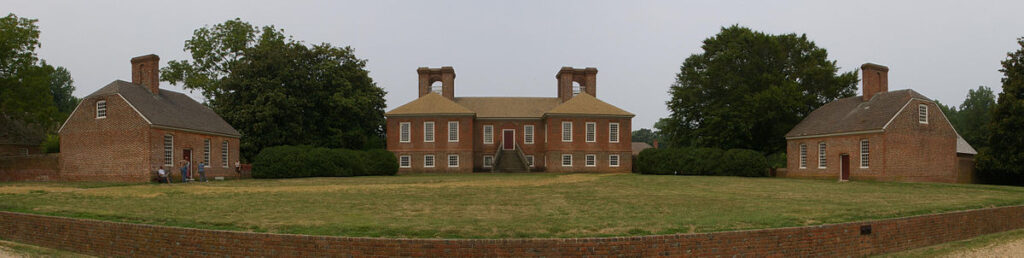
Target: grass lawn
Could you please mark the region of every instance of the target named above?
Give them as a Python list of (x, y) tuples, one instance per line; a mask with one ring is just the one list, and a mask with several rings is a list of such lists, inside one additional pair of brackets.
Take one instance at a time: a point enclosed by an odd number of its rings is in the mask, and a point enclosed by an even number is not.
[(315, 178), (276, 180), (249, 180), (165, 185), (147, 184), (55, 183), (0, 183), (0, 210), (188, 227), (320, 235), (428, 238), (500, 238), (612, 236), (706, 232), (811, 225), (908, 216), (947, 211), (1024, 204), (1024, 187), (914, 183), (851, 182), (839, 183), (832, 180), (679, 176), (659, 176), (628, 174), (470, 174), (466, 175), (412, 175), (385, 177)]

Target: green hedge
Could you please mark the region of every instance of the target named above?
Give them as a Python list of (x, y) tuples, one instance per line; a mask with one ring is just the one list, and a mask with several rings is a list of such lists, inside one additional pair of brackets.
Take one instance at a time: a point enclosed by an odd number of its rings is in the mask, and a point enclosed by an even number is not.
[(253, 178), (287, 178), (310, 177), (340, 177), (382, 175), (396, 175), (398, 168), (397, 160), (391, 152), (380, 149), (362, 151), (343, 149), (316, 148), (308, 146), (277, 146), (263, 149), (254, 159), (252, 174)]
[(756, 151), (744, 149), (731, 149), (726, 151), (713, 148), (671, 148), (657, 149), (652, 148), (642, 151), (637, 157), (637, 168), (641, 174), (696, 175), (739, 176), (755, 177), (768, 175), (768, 162), (764, 155)]

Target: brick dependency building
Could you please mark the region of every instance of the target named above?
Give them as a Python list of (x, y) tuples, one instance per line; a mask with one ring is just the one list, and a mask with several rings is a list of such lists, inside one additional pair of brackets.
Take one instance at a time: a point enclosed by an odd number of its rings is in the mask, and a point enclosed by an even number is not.
[(884, 181), (949, 182), (968, 183), (973, 182), (973, 156), (977, 153), (955, 130), (934, 101), (911, 89), (888, 92), (888, 67), (867, 63), (862, 66), (862, 96), (843, 98), (827, 104), (814, 111), (785, 135), (787, 140), (787, 169), (779, 176), (818, 178), (834, 178), (842, 180), (868, 179)]
[(239, 157), (239, 133), (212, 110), (184, 94), (159, 88), (159, 56), (147, 55), (131, 59), (132, 83), (116, 80), (84, 98), (60, 128), (60, 179), (72, 181), (118, 181), (141, 182), (153, 180), (157, 169), (161, 166), (173, 175), (178, 176), (181, 160), (192, 160), (191, 170), (195, 172), (199, 162), (208, 164), (205, 169), (208, 178), (219, 177), (236, 178), (242, 176), (233, 168)]
[(456, 97), (454, 93), (455, 72), (452, 67), (430, 68), (422, 67), (417, 69), (419, 98), (386, 113), (387, 149), (395, 153), (399, 161), (399, 173), (499, 171), (512, 172), (538, 171), (559, 172), (631, 172), (631, 120), (634, 115), (596, 98), (596, 68), (582, 68), (562, 67), (557, 74), (557, 97)]

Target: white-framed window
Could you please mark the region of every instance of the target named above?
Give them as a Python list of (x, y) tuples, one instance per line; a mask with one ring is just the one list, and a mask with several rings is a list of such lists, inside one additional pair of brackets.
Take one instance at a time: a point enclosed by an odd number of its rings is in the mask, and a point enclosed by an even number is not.
[(527, 163), (529, 167), (533, 167), (535, 166), (534, 159), (535, 161), (534, 155), (525, 155)]
[(400, 168), (410, 168), (411, 166), (411, 156), (409, 155), (401, 155), (400, 157), (399, 155), (399, 160)]
[(534, 144), (534, 125), (524, 125), (524, 144)]
[(592, 154), (586, 154), (585, 157), (585, 166), (589, 167), (593, 167), (596, 166), (596, 155)]
[(212, 149), (211, 144), (211, 140), (209, 139), (204, 139), (203, 163), (205, 167), (209, 167), (210, 162), (211, 150)]
[(483, 128), (483, 143), (486, 144), (493, 144), (493, 134), (494, 130), (493, 129), (493, 125), (484, 125)]
[(869, 151), (870, 145), (869, 147), (869, 142), (867, 139), (863, 139), (860, 143), (860, 167), (863, 168), (868, 168), (869, 166)]
[(614, 143), (618, 143), (619, 141), (619, 123), (609, 123), (609, 142)]
[(563, 154), (562, 157), (562, 166), (569, 167), (573, 166), (572, 165), (573, 160), (572, 159), (572, 155), (570, 154)]
[(588, 142), (596, 142), (596, 123), (594, 122), (586, 122), (585, 125), (586, 132), (585, 137), (585, 141)]
[(410, 132), (411, 124), (408, 122), (401, 122), (400, 125), (400, 142), (405, 143), (411, 142)]
[(459, 155), (454, 155), (448, 155), (448, 167), (459, 167)]
[(490, 155), (484, 155), (483, 158), (483, 167), (487, 168), (493, 166), (493, 160), (494, 156)]
[(928, 106), (924, 104), (919, 104), (919, 123), (924, 124), (928, 124)]
[(449, 121), (448, 124), (448, 141), (451, 142), (458, 142), (459, 140), (459, 122), (457, 121)]
[(617, 154), (611, 154), (608, 159), (609, 161), (609, 167), (619, 167), (620, 163), (620, 159), (619, 161), (620, 156)]
[(826, 149), (826, 143), (824, 142), (819, 142), (818, 159), (818, 168), (823, 169), (827, 167), (826, 160), (827, 162)]
[(434, 142), (435, 134), (435, 123), (432, 121), (428, 121), (423, 123), (424, 129), (424, 142)]
[(226, 141), (222, 141), (221, 150), (221, 155), (222, 167), (224, 168), (228, 168), (229, 166), (229, 142), (225, 140)]
[(106, 105), (106, 101), (104, 100), (100, 100), (96, 102), (96, 118), (98, 119), (107, 117), (106, 116), (107, 110)]
[(566, 122), (562, 122), (562, 141), (565, 142), (572, 142), (573, 138), (572, 135), (572, 130), (573, 124), (572, 122), (564, 121)]
[(165, 134), (164, 139), (164, 165), (167, 166), (173, 166), (174, 162), (173, 161), (173, 153), (174, 149), (173, 146), (174, 138), (173, 140), (173, 135), (167, 134)]
[(424, 167), (430, 168), (435, 167), (435, 156), (430, 154), (426, 155), (424, 155)]
[(804, 169), (807, 167), (807, 148), (806, 144), (801, 143), (799, 146), (799, 168)]

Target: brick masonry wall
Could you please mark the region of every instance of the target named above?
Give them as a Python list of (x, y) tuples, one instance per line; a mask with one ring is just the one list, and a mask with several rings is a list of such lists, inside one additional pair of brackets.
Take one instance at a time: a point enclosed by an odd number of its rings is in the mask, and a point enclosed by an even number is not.
[[(386, 122), (386, 134), (387, 150), (392, 151), (399, 158), (404, 155), (412, 156), (411, 168), (399, 168), (399, 174), (435, 172), (456, 173), (468, 173), (473, 172), (474, 157), (473, 159), (474, 119), (470, 116), (449, 116), (445, 117), (389, 117)], [(449, 142), (448, 133), (448, 121), (459, 121), (458, 142)], [(425, 121), (434, 121), (434, 142), (424, 142), (424, 125)], [(400, 124), (404, 122), (410, 122), (410, 142), (404, 143), (400, 141)], [(427, 154), (435, 154), (435, 166), (431, 168), (424, 168), (423, 156)], [(459, 167), (448, 167), (447, 158), (449, 154), (459, 155)]]
[(37, 145), (30, 145), (8, 144), (0, 144), (0, 157), (15, 156), (21, 156), (37, 154), (42, 154), (42, 150), (41, 146)]
[[(193, 161), (190, 168), (193, 172), (197, 171), (198, 163), (203, 161), (204, 157), (205, 144), (204, 140), (210, 139), (210, 164), (204, 170), (209, 180), (213, 180), (214, 177), (222, 177), (234, 179), (247, 177), (242, 173), (235, 172), (234, 164), (239, 160), (239, 138), (194, 133), (177, 130), (157, 129), (151, 129), (149, 137), (150, 149), (147, 165), (152, 176), (156, 176), (155, 172), (161, 166), (173, 176), (180, 179), (180, 169), (186, 150), (191, 151), (191, 157)], [(164, 135), (173, 135), (173, 161), (171, 166), (166, 166), (164, 147)], [(228, 141), (228, 161), (226, 165), (222, 162), (222, 141)], [(198, 181), (199, 175), (195, 174), (194, 178)]]
[(77, 219), (8, 212), (0, 212), (0, 238), (18, 242), (100, 256), (399, 256), (701, 256), (862, 256), (888, 253), (965, 239), (1024, 227), (1024, 205), (936, 214), (894, 219), (802, 227), (708, 233), (621, 237), (549, 239), (394, 239), (293, 235), (194, 229)]
[[(148, 161), (149, 125), (120, 95), (107, 95), (82, 100), (81, 104), (70, 116), (60, 133), (61, 165), (62, 179), (72, 181), (149, 181)], [(107, 109), (106, 118), (96, 118), (96, 108), (95, 103), (99, 100), (105, 100)]]
[[(545, 124), (540, 119), (500, 120), (486, 119), (488, 120), (477, 120), (475, 124), (473, 141), (474, 145), (474, 169), (477, 171), (489, 171), (490, 168), (483, 168), (483, 155), (495, 156), (503, 141), (503, 132), (506, 130), (512, 130), (514, 135), (514, 140), (519, 145), (522, 150), (524, 155), (533, 155), (535, 160), (534, 171), (544, 171), (544, 165), (540, 160), (543, 156), (546, 149), (544, 139)], [(484, 138), (483, 129), (485, 125), (493, 126), (493, 140), (491, 144), (484, 144)], [(534, 127), (533, 138), (533, 143), (529, 144), (525, 142), (525, 125), (531, 125)]]
[(59, 154), (37, 154), (35, 155), (4, 157), (0, 157), (0, 182), (19, 181), (45, 181), (58, 180), (60, 177)]

